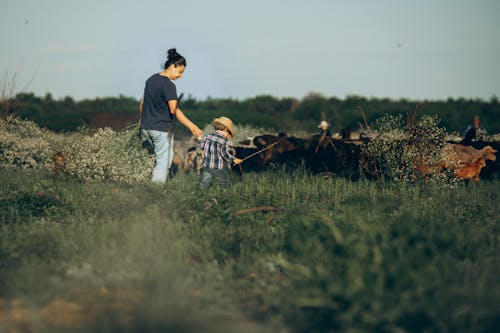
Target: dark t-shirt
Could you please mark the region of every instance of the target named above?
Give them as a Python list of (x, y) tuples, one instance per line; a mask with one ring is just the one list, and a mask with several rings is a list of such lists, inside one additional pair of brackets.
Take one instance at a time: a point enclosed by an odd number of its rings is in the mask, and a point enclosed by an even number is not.
[(168, 104), (168, 100), (177, 100), (177, 94), (175, 84), (168, 78), (159, 74), (153, 74), (146, 82), (144, 92), (144, 99), (140, 127), (143, 129), (163, 131), (164, 132), (172, 130), (175, 125), (175, 116), (170, 111)]
[(476, 128), (473, 126), (475, 125), (471, 125), (466, 129), (465, 133), (464, 131), (463, 139), (460, 143), (464, 145), (470, 145), (474, 139), (475, 140), (476, 140), (477, 132)]

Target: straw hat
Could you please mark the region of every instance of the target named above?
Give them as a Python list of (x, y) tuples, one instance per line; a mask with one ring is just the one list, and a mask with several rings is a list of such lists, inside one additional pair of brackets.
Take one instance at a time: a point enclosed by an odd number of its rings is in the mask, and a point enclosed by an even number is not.
[(324, 120), (322, 120), (318, 126), (318, 128), (328, 128), (330, 126), (328, 122)]
[(213, 124), (214, 124), (218, 123), (224, 125), (222, 126), (226, 127), (232, 137), (236, 136), (235, 135), (235, 131), (234, 129), (232, 120), (230, 118), (226, 117), (221, 117), (216, 118), (213, 120)]

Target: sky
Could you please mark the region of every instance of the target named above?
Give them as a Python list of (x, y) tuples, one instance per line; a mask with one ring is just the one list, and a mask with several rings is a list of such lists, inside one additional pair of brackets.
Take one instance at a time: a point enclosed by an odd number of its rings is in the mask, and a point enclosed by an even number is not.
[(120, 95), (141, 97), (145, 81), (150, 75), (161, 71), (168, 49), (174, 47), (187, 58), (188, 66), (183, 77), (176, 82), (177, 90), (198, 98), (244, 98), (264, 94), (301, 98), (311, 92), (340, 97), (355, 95), (396, 98), (437, 99), (468, 97), (489, 99), (492, 95), (500, 96), (500, 1), (496, 0), (281, 0), (215, 0), (209, 1), (131, 0), (109, 1), (97, 0), (0, 0), (0, 75), (20, 71), (18, 86), (42, 95), (50, 92), (55, 97), (71, 96), (77, 99)]

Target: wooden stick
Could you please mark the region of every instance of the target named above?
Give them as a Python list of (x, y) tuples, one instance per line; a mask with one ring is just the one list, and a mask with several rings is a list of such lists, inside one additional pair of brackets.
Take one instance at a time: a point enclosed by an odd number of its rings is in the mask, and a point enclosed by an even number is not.
[(255, 207), (241, 210), (234, 213), (234, 215), (240, 215), (257, 212), (262, 211), (276, 211), (282, 209), (277, 207), (271, 206), (261, 206), (259, 207)]
[(315, 150), (315, 154), (317, 154), (319, 149), (320, 145), (324, 139), (325, 139), (327, 135), (327, 131), (322, 131), (322, 133), (318, 141), (318, 142), (317, 146)]
[(250, 155), (242, 159), (242, 162), (259, 154), (264, 151), (265, 151), (279, 143), (279, 141), (276, 141), (276, 142)]
[(322, 136), (318, 142), (317, 146), (315, 150), (315, 154), (317, 154), (321, 143), (325, 138), (328, 139), (329, 143), (333, 148), (336, 153), (338, 153), (337, 149), (336, 148), (336, 147), (332, 141), (330, 137), (326, 136), (323, 138)]
[(331, 145), (335, 151), (337, 154), (338, 152), (335, 145), (334, 144), (330, 137), (327, 137), (328, 140)]
[(412, 127), (413, 127), (416, 121), (416, 119), (417, 113), (420, 107), (421, 106), (417, 103), (415, 107), (415, 108), (412, 118)]
[(271, 213), (264, 221), (265, 224), (269, 224), (274, 218), (274, 215), (276, 214)]
[(237, 165), (239, 166), (240, 176), (240, 182), (243, 178), (243, 169), (241, 165), (242, 164)]
[(366, 128), (364, 128), (368, 130), (371, 127), (368, 124), (366, 116), (363, 110), (359, 105), (358, 108), (360, 111), (362, 115), (365, 125)]

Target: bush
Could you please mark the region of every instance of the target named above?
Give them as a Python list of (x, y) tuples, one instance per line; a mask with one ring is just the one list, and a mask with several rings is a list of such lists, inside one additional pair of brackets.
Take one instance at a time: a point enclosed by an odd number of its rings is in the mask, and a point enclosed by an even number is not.
[(422, 169), (439, 165), (442, 150), (446, 142), (446, 130), (439, 126), (439, 117), (427, 115), (414, 124), (407, 122), (401, 114), (393, 115), (388, 114), (377, 120), (375, 129), (368, 133), (369, 140), (362, 146), (362, 155), (361, 166), (365, 173), (371, 176), (394, 180), (413, 180), (422, 173)]
[(116, 132), (109, 128), (99, 129), (94, 133), (90, 135), (83, 135), (80, 140), (75, 140), (64, 153), (65, 155), (65, 161), (63, 169), (68, 174), (77, 176), (87, 181), (91, 182), (108, 180), (129, 183), (134, 183), (144, 181), (150, 178), (150, 174), (154, 164), (154, 158), (147, 153), (143, 148), (135, 130), (122, 131)]
[(143, 149), (135, 130), (116, 132), (108, 128), (100, 129), (93, 133), (87, 132), (80, 132), (67, 135), (57, 134), (41, 128), (33, 122), (10, 117), (10, 118), (0, 120), (0, 166), (6, 168), (50, 170), (54, 170), (54, 158), (59, 151), (62, 162), (61, 171), (88, 181), (99, 181), (108, 180), (129, 183), (135, 183), (149, 179), (155, 160)]
[(35, 169), (50, 169), (53, 165), (52, 161), (55, 151), (53, 144), (49, 139), (51, 133), (40, 128), (34, 122), (28, 121), (24, 121), (14, 118), (7, 118), (5, 119), (0, 119), (0, 166), (6, 168)]

